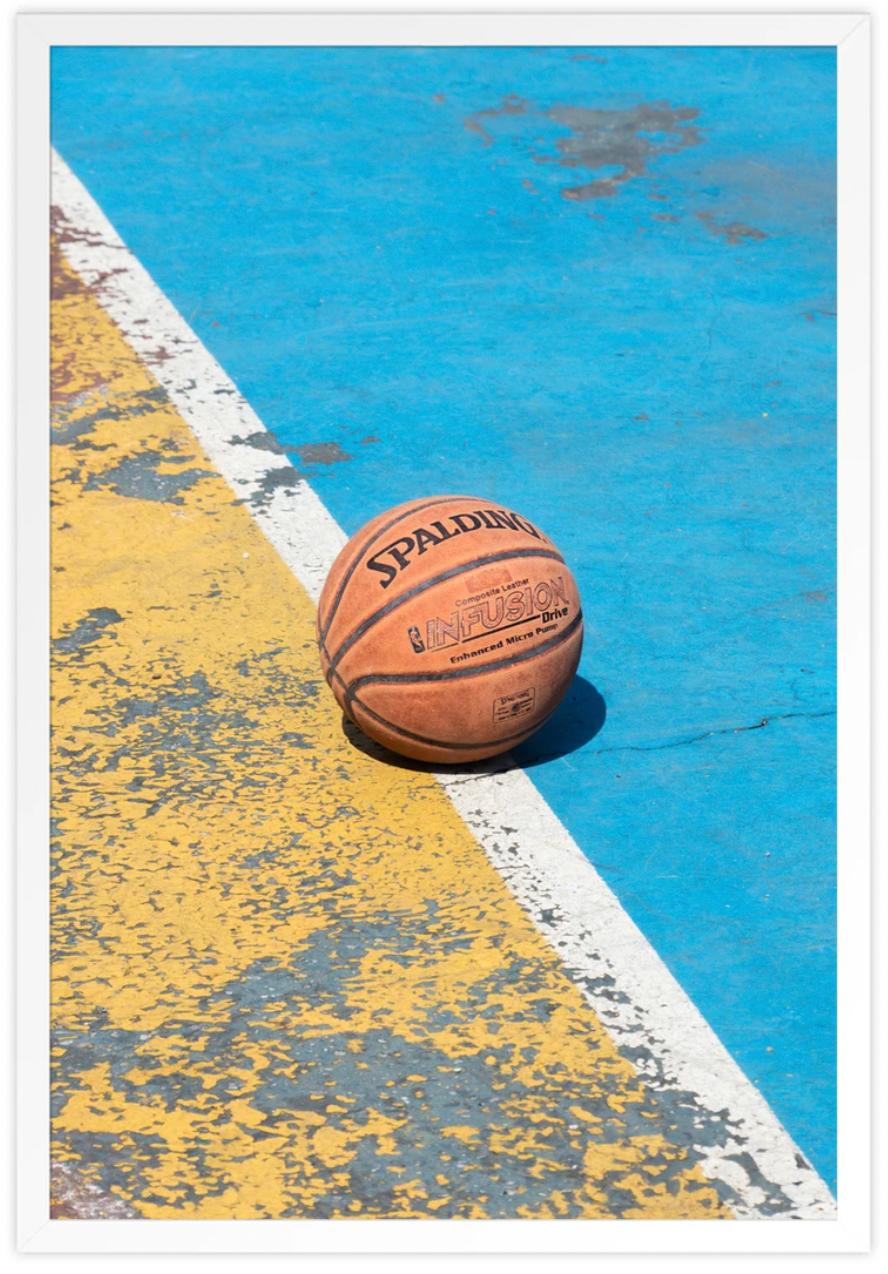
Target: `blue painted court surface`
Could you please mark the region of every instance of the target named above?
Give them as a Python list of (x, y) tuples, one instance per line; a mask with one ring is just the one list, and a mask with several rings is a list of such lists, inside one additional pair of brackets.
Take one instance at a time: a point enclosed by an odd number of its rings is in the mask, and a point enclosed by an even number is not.
[(580, 677), (563, 712), (520, 753), (536, 785), (827, 1182), (835, 1187), (835, 63), (832, 49), (80, 49), (57, 50), (53, 60), (54, 142), (135, 253), (250, 401), (348, 533), (383, 508), (428, 492), (463, 491), (518, 510), (547, 529), (577, 574), (588, 624)]

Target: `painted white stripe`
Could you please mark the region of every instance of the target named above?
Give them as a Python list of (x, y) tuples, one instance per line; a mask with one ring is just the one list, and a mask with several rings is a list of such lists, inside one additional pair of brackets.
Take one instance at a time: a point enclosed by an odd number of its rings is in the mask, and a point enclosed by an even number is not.
[[(559, 955), (617, 1044), (629, 1054), (645, 1081), (674, 1112), (689, 1141), (701, 1152), (703, 1171), (729, 1188), (735, 1212), (742, 1217), (819, 1218), (835, 1216), (835, 1203), (826, 1185), (809, 1165), (756, 1088), (748, 1080), (523, 771), (512, 768), (500, 773), (442, 773), (438, 777), (453, 803), (536, 926)], [(287, 482), (288, 459), (267, 448), (274, 441), (233, 383), (125, 245), (87, 191), (59, 156), (53, 155), (52, 195), (64, 254), (159, 381), (237, 496), (246, 501), (269, 540), (316, 603), (328, 569), (347, 538), (306, 481)], [(259, 447), (237, 442), (256, 434)]]

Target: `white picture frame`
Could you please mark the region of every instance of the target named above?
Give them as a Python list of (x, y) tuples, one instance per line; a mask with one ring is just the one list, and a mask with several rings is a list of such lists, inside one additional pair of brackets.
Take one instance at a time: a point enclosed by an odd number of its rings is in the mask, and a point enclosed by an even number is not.
[[(20, 1250), (27, 1253), (210, 1252), (497, 1252), (862, 1252), (868, 1248), (870, 1219), (869, 1149), (870, 599), (870, 171), (869, 18), (864, 14), (692, 14), (366, 13), (355, 14), (61, 13), (19, 15), (17, 77), (17, 261), (18, 791), (17, 795), (18, 869), (18, 1229)], [(449, 45), (832, 45), (838, 53), (838, 768), (839, 950), (838, 969), (839, 1195), (837, 1220), (778, 1225), (752, 1221), (648, 1221), (280, 1220), (254, 1221), (52, 1220), (49, 1213), (49, 900), (47, 858), (49, 803), (48, 754), (49, 544), (47, 515), (49, 283), (47, 240), (49, 197), (49, 62), (53, 45), (330, 45), (341, 44)]]

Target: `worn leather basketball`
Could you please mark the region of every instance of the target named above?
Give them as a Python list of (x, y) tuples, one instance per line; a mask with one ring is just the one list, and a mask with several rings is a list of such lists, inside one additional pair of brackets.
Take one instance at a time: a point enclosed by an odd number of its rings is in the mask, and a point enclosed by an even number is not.
[(575, 673), (582, 645), (583, 623), (577, 587), (558, 549), (541, 529), (513, 510), (470, 496), (440, 496), (410, 501), (373, 518), (348, 543), (332, 565), (318, 608), (318, 642), (325, 676), (345, 714), (369, 736), (394, 751), (417, 759), (453, 764), (492, 756), (522, 742), (554, 712)]

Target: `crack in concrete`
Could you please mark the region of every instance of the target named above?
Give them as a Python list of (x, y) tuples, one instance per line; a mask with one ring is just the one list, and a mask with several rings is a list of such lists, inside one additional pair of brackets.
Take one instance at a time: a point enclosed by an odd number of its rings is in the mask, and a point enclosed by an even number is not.
[[(836, 708), (831, 708), (820, 711), (808, 712), (794, 712), (770, 715), (752, 724), (719, 728), (672, 742), (647, 745), (619, 745), (612, 747), (595, 749), (589, 754), (594, 756), (620, 752), (648, 752), (688, 746), (697, 742), (720, 735), (755, 731), (766, 727), (772, 722), (799, 718), (808, 719), (823, 718), (836, 715)], [(457, 777), (445, 776), (445, 787), (461, 785), (523, 768), (516, 761), (493, 770), (486, 770)], [(544, 761), (557, 759), (562, 753), (540, 754), (532, 759), (534, 767)]]
[(718, 735), (733, 734), (758, 730), (768, 726), (771, 722), (801, 718), (812, 719), (834, 716), (836, 712), (835, 707), (821, 711), (813, 712), (793, 712), (763, 717), (760, 721), (747, 725), (727, 727), (706, 731), (688, 738), (668, 743), (645, 745), (622, 745), (606, 748), (595, 749), (590, 755), (602, 755), (608, 753), (632, 751), (637, 752), (657, 751), (686, 746)]

